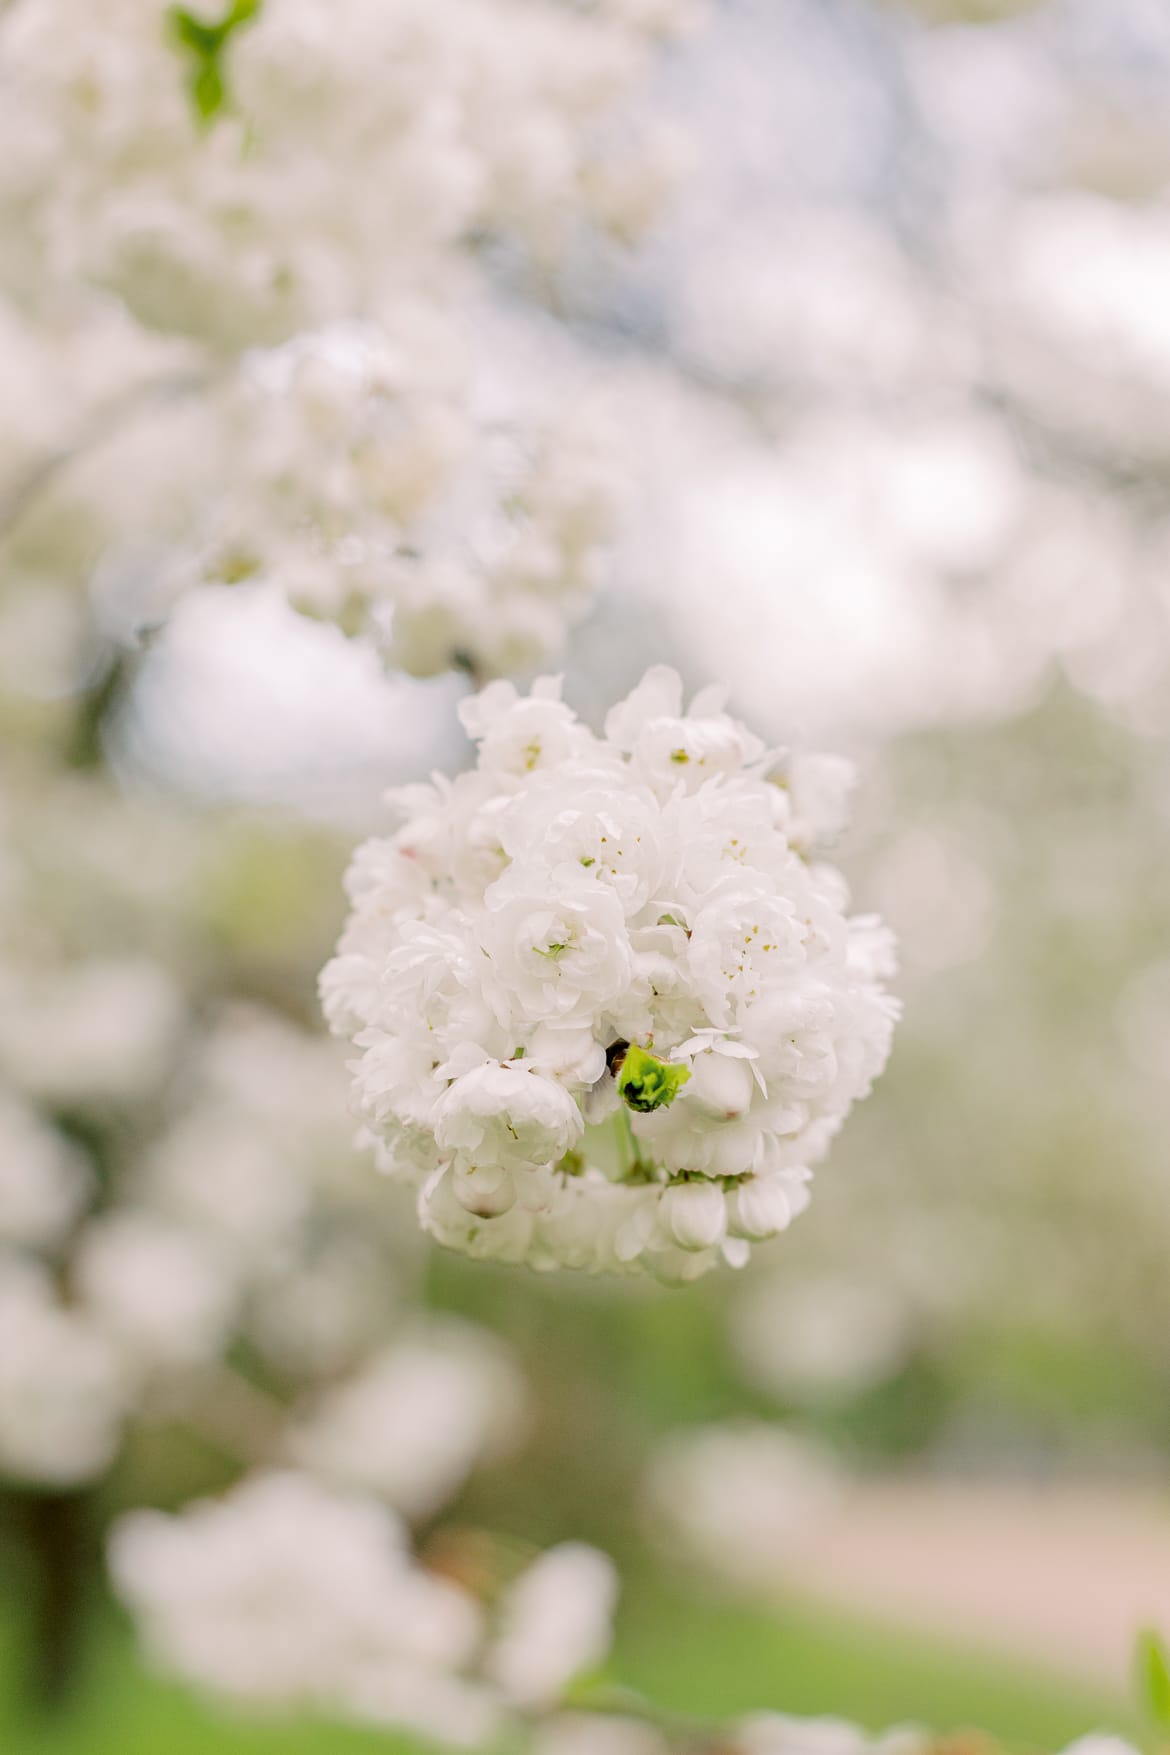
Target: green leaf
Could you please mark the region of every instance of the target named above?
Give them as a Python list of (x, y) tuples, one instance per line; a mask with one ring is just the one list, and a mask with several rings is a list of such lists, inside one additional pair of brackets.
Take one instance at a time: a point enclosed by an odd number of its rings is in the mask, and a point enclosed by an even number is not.
[(625, 1052), (617, 1082), (618, 1093), (631, 1109), (640, 1113), (647, 1113), (670, 1105), (690, 1076), (690, 1069), (680, 1064), (663, 1061), (634, 1043)]
[(211, 56), (218, 52), (220, 41), (219, 27), (209, 25), (181, 7), (176, 5), (168, 13), (171, 29), (179, 45), (198, 56)]
[(1136, 1662), (1139, 1690), (1142, 1702), (1149, 1715), (1160, 1728), (1170, 1731), (1170, 1654), (1161, 1635), (1154, 1630), (1146, 1629), (1139, 1633), (1136, 1644)]
[(228, 96), (224, 60), (225, 50), (235, 32), (255, 19), (260, 12), (263, 0), (234, 0), (218, 22), (210, 23), (194, 14), (182, 5), (172, 5), (165, 14), (167, 27), (175, 45), (190, 62), (187, 81), (190, 96), (197, 114), (204, 123), (210, 123), (224, 107)]
[(205, 121), (211, 120), (223, 106), (226, 96), (226, 92), (218, 60), (208, 60), (199, 66), (190, 79), (190, 93), (198, 115)]

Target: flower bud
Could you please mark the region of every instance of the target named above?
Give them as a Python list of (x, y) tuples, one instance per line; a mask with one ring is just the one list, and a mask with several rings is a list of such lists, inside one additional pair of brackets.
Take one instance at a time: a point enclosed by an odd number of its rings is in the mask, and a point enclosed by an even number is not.
[(456, 1199), (468, 1212), (484, 1218), (497, 1217), (510, 1210), (516, 1199), (516, 1189), (513, 1176), (508, 1170), (493, 1165), (474, 1166), (457, 1166), (453, 1172), (452, 1189)]
[(727, 1198), (728, 1230), (732, 1236), (750, 1241), (763, 1241), (786, 1229), (793, 1215), (788, 1193), (780, 1176), (747, 1176)]
[(696, 1181), (673, 1184), (666, 1189), (661, 1200), (660, 1215), (663, 1228), (681, 1248), (694, 1251), (702, 1250), (717, 1244), (723, 1237), (726, 1227), (725, 1201), (722, 1190), (716, 1183), (702, 1179)]
[(617, 1079), (618, 1092), (629, 1108), (639, 1113), (647, 1113), (669, 1106), (691, 1075), (687, 1066), (665, 1061), (632, 1042), (626, 1049)]

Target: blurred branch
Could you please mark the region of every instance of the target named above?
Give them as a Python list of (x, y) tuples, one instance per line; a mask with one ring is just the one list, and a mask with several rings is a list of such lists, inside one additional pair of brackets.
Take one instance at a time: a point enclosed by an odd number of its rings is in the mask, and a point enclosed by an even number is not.
[(124, 694), (128, 685), (130, 668), (129, 657), (125, 652), (117, 652), (99, 667), (95, 682), (80, 695), (64, 755), (65, 764), (72, 769), (95, 769), (103, 763), (102, 729), (108, 715)]

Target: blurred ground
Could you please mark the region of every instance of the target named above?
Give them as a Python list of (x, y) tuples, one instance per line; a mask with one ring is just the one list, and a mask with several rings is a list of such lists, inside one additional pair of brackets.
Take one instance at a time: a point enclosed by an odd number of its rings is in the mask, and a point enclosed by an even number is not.
[(899, 1627), (937, 1633), (1036, 1662), (1048, 1662), (1086, 1680), (1123, 1689), (1131, 1679), (1135, 1628), (1170, 1625), (1170, 1516), (1165, 1495), (1110, 1486), (954, 1484), (908, 1480), (854, 1487), (832, 1522), (794, 1555), (788, 1568), (790, 1585), (831, 1602), (876, 1615)]

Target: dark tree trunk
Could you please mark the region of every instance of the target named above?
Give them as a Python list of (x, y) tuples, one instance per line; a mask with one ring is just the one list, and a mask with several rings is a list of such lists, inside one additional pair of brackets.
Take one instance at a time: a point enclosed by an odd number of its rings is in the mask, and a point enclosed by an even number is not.
[(22, 1520), (29, 1563), (29, 1595), (25, 1619), (27, 1656), (24, 1678), (29, 1705), (43, 1712), (54, 1712), (66, 1703), (76, 1682), (82, 1654), (91, 1574), (91, 1548), (87, 1496), (79, 1491), (29, 1493), (24, 1499)]

